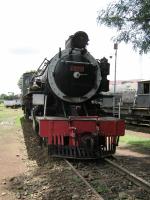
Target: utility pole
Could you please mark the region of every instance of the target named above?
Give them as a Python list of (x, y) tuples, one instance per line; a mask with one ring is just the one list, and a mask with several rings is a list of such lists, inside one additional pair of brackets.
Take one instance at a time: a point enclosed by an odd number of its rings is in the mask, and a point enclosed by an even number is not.
[(115, 57), (115, 64), (114, 77), (114, 90), (113, 103), (113, 115), (115, 118), (115, 107), (116, 93), (116, 75), (117, 61), (117, 56), (118, 44), (116, 43), (114, 43)]

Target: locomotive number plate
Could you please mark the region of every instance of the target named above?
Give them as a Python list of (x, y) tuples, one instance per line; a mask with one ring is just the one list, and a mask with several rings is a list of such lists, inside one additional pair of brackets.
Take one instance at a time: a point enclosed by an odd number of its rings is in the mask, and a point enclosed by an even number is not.
[(84, 72), (84, 66), (74, 65), (73, 64), (70, 68), (70, 71), (75, 72)]

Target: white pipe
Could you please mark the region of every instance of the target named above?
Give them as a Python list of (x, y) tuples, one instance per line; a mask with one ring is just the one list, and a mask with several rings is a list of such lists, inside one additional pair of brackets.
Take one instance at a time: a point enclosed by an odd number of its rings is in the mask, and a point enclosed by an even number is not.
[(46, 116), (46, 112), (47, 102), (47, 96), (45, 96), (44, 107), (44, 118)]

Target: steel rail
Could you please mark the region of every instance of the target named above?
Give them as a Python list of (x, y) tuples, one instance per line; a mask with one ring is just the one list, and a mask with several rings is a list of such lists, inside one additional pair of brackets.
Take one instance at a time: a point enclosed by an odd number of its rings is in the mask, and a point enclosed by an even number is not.
[(120, 170), (126, 174), (127, 174), (127, 178), (132, 181), (137, 185), (142, 187), (143, 188), (148, 192), (150, 192), (150, 183), (143, 179), (139, 177), (133, 173), (129, 171), (121, 166), (120, 166), (116, 163), (115, 163), (107, 158), (105, 158), (105, 161), (115, 167)]
[(64, 159), (65, 161), (77, 175), (92, 191), (96, 197), (100, 200), (104, 200), (100, 194), (89, 184), (86, 180), (74, 167), (68, 160)]

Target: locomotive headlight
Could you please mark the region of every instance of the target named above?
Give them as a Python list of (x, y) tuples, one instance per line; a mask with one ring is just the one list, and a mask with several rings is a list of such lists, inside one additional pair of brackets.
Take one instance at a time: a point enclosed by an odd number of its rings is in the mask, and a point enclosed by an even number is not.
[(79, 79), (80, 77), (81, 76), (85, 76), (89, 74), (85, 74), (78, 72), (74, 72), (73, 75), (74, 78)]
[(80, 78), (80, 73), (78, 72), (74, 72), (73, 75), (73, 77), (77, 79)]

